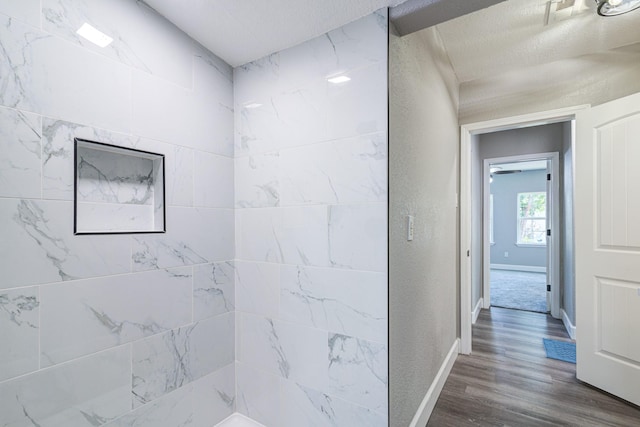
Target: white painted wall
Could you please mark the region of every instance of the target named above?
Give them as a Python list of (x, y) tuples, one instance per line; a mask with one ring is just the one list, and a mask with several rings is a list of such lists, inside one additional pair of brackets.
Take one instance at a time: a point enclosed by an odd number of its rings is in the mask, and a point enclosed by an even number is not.
[[(457, 116), (457, 82), (438, 34), (433, 28), (400, 38), (392, 34), (390, 40), (390, 78), (389, 82), (390, 128), (389, 236), (390, 256), (389, 274), (390, 376), (390, 426), (405, 427), (409, 425), (457, 337), (457, 298), (458, 294), (457, 269), (458, 213), (456, 207), (459, 168), (458, 163), (459, 132)], [(415, 235), (413, 241), (407, 241), (407, 215), (415, 215)]]

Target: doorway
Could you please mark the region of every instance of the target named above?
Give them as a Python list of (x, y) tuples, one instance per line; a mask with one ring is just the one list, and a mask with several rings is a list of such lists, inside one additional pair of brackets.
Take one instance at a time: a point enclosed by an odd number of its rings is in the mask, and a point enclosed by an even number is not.
[(483, 213), (483, 305), (486, 309), (491, 306), (548, 313), (560, 318), (559, 248), (559, 239), (554, 238), (553, 230), (559, 230), (559, 152), (485, 159), (484, 164)]
[[(471, 344), (472, 322), (480, 307), (475, 304), (476, 291), (471, 281), (482, 283), (483, 294), (487, 295), (483, 283), (489, 283), (489, 268), (484, 269), (485, 255), (489, 253), (489, 249), (484, 247), (482, 235), (478, 230), (484, 222), (479, 220), (483, 215), (482, 206), (489, 206), (488, 202), (479, 201), (472, 195), (481, 193), (482, 185), (489, 186), (489, 166), (485, 174), (483, 167), (474, 166), (483, 158), (477, 149), (480, 139), (484, 134), (517, 129), (524, 129), (537, 126), (565, 122), (573, 132), (573, 121), (577, 112), (588, 107), (584, 106), (556, 110), (470, 124), (461, 126), (461, 135), (460, 228), (461, 232), (460, 247), (460, 338), (460, 354), (471, 354)], [(560, 291), (558, 287), (555, 302), (551, 305), (552, 313), (555, 317), (561, 317), (571, 336), (576, 330), (571, 318), (560, 307)], [(562, 160), (565, 169), (573, 163), (572, 154), (575, 142), (571, 136), (569, 150), (564, 152)], [(573, 261), (564, 259), (563, 279), (567, 277), (567, 272), (572, 272)], [(565, 193), (567, 184), (572, 186), (574, 182), (565, 180), (563, 184)], [(551, 234), (551, 239), (560, 239), (560, 233)], [(552, 260), (558, 267), (555, 274), (559, 273), (559, 260)], [(487, 302), (481, 301), (483, 308), (488, 308)], [(558, 312), (553, 312), (554, 305), (559, 308)], [(572, 229), (564, 223), (562, 228)], [(490, 288), (487, 297), (490, 303)], [(487, 266), (489, 266), (489, 256), (487, 255)], [(483, 180), (480, 173), (485, 177), (483, 182), (477, 182)], [(557, 180), (555, 186), (559, 193)], [(500, 156), (484, 156), (490, 158)], [(489, 229), (482, 231), (487, 234)], [(559, 283), (558, 277), (555, 283)], [(572, 200), (570, 195), (568, 201)]]

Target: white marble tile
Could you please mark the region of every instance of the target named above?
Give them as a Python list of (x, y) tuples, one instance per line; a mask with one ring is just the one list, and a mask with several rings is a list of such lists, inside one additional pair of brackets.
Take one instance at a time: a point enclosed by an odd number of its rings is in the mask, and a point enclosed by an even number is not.
[[(104, 425), (104, 427), (180, 427), (193, 426), (193, 387), (191, 383), (152, 402), (138, 408), (111, 422)], [(205, 424), (200, 427), (207, 427)]]
[(192, 299), (192, 281), (191, 268), (176, 268), (176, 269), (90, 279), (41, 287), (41, 366), (48, 366), (66, 361), (77, 357), (155, 334), (187, 324), (191, 321)]
[(47, 283), (113, 274), (130, 272), (130, 241), (128, 236), (73, 236), (73, 202), (47, 201), (32, 201), (13, 199), (0, 199), (0, 219), (3, 243), (0, 247), (0, 269), (3, 273), (3, 279), (0, 283), (0, 288), (9, 288), (32, 284)]
[(98, 142), (157, 153), (165, 155), (165, 194), (168, 205), (193, 206), (193, 150), (179, 146), (164, 143), (156, 140), (146, 139), (75, 123), (44, 117), (43, 122), (43, 158), (42, 162), (43, 178), (43, 197), (51, 199), (73, 200), (74, 167), (73, 162), (73, 141), (75, 137)]
[(131, 379), (130, 350), (129, 346), (123, 346), (79, 359), (68, 363), (5, 382), (0, 384), (0, 411), (3, 426), (91, 427), (103, 424), (129, 411), (131, 407), (130, 387)]
[[(33, 75), (33, 48), (29, 45), (39, 38), (44, 37), (44, 33), (37, 29), (4, 15), (0, 15), (0, 49), (2, 53), (0, 60), (0, 86), (2, 90), (0, 94), (0, 105), (23, 109), (29, 111), (39, 112), (34, 95), (34, 91), (31, 82)], [(13, 10), (20, 13), (21, 6), (15, 6), (23, 3), (10, 0), (4, 0), (3, 10), (8, 11)]]
[(235, 159), (235, 206), (240, 208), (255, 207), (272, 207), (279, 206), (280, 202), (280, 159), (278, 151), (259, 155), (240, 157)]
[(236, 261), (236, 310), (243, 312), (263, 315), (267, 317), (274, 318), (278, 317), (280, 296), (279, 285), (279, 273), (280, 265), (271, 263), (262, 263), (242, 261)]
[(328, 341), (330, 350), (329, 377), (328, 393), (365, 407), (373, 411), (386, 415), (388, 408), (388, 371), (387, 367), (388, 359), (388, 353), (385, 345), (339, 334), (331, 334)]
[(334, 141), (280, 151), (281, 179), (281, 206), (319, 203), (336, 204), (385, 201), (387, 196), (387, 147), (386, 134), (376, 133), (350, 139)]
[(234, 311), (236, 298), (235, 279), (235, 269), (233, 261), (194, 266), (193, 304), (194, 316), (195, 321), (225, 313)]
[(326, 126), (328, 100), (326, 82), (311, 84), (307, 86), (281, 91), (267, 92), (263, 94), (255, 94), (248, 101), (236, 100), (236, 108), (238, 116), (236, 122), (236, 155), (253, 155), (316, 142), (326, 140), (327, 131)]
[(22, 0), (18, 1), (12, 0), (0, 0), (0, 13), (4, 14), (30, 25), (36, 27), (40, 27), (40, 0)]
[(383, 273), (283, 265), (280, 272), (280, 318), (303, 325), (346, 334), (379, 342), (387, 342), (387, 276)]
[(156, 152), (165, 154), (165, 201), (167, 206), (193, 206), (194, 190), (193, 165), (194, 165), (194, 151), (184, 147), (166, 144), (162, 144), (157, 141), (147, 140), (142, 141), (150, 141), (148, 151)]
[(156, 231), (162, 231), (161, 226), (157, 228), (155, 220), (161, 218), (156, 218), (156, 212), (153, 205), (124, 204), (114, 203), (86, 202), (77, 202), (76, 212), (77, 231), (86, 233), (123, 232)]
[(386, 62), (343, 73), (352, 80), (344, 83), (334, 84), (323, 79), (298, 87), (281, 91), (276, 89), (264, 90), (245, 101), (241, 98), (236, 99), (236, 155), (250, 155), (331, 140), (347, 138), (373, 133), (386, 133), (387, 125), (387, 71)]
[(133, 152), (121, 153), (115, 153), (88, 147), (77, 147), (77, 201), (83, 202), (112, 203), (138, 205), (152, 205), (154, 196), (154, 163), (152, 159), (136, 156)]
[(235, 397), (234, 364), (230, 364), (224, 368), (184, 386), (128, 413), (120, 418), (106, 424), (105, 427), (210, 427), (233, 412)]
[(328, 215), (326, 206), (250, 209), (241, 209), (236, 211), (237, 236), (237, 257), (245, 260), (275, 262), (320, 266), (328, 266)]
[[(185, 89), (168, 83), (164, 80), (138, 71), (133, 71), (133, 132), (139, 135), (229, 157), (233, 156), (233, 88), (231, 83), (216, 67), (196, 56), (194, 60), (194, 90)], [(170, 117), (171, 120), (158, 120), (158, 117)]]
[(281, 209), (271, 208), (265, 209), (235, 209), (236, 258), (246, 260), (272, 262), (282, 262), (284, 258), (279, 237), (276, 233), (281, 229), (282, 219), (282, 213)]
[(338, 205), (329, 207), (329, 246), (331, 265), (337, 267), (359, 270), (387, 272), (387, 206), (384, 202), (364, 205)]
[[(138, 69), (164, 78), (181, 86), (190, 88), (192, 84), (192, 59), (193, 41), (143, 3), (123, 0), (42, 0), (42, 18), (43, 29), (94, 52)], [(113, 38), (113, 42), (104, 48), (99, 47), (75, 33), (85, 22)]]
[(232, 158), (208, 153), (195, 151), (194, 173), (194, 205), (198, 207), (207, 207), (230, 208), (234, 208), (234, 161)]
[(375, 64), (386, 64), (388, 36), (386, 10), (382, 9), (378, 11), (304, 43), (280, 52), (278, 65), (279, 87), (294, 87), (305, 83), (309, 79), (323, 79), (327, 77)]
[(227, 80), (228, 83), (233, 83), (233, 68), (219, 57), (203, 46), (197, 43), (194, 47), (194, 55), (196, 59), (204, 64), (213, 68), (218, 73)]
[(219, 370), (198, 380), (193, 383), (193, 422), (195, 426), (209, 427), (231, 415), (235, 411), (236, 399), (235, 363), (232, 363)]
[(6, 108), (0, 108), (0, 197), (41, 198), (41, 136), (42, 132), (41, 117), (33, 114)]
[(0, 335), (2, 342), (0, 349), (0, 381), (37, 370), (39, 366), (39, 356), (38, 352), (39, 342), (39, 296), (37, 287), (29, 287), (0, 292)]
[(326, 120), (326, 139), (335, 139), (377, 132), (382, 132), (386, 134), (388, 117), (387, 106), (387, 63), (378, 64), (344, 73), (352, 80), (346, 83), (336, 84), (326, 82), (327, 111)]
[(263, 371), (255, 369), (248, 365), (243, 363), (236, 363), (237, 398), (237, 411), (242, 414), (266, 426), (280, 426), (279, 409), (281, 405), (279, 389), (280, 389), (281, 377)]
[(71, 44), (61, 38), (39, 34), (32, 42), (20, 47), (23, 58), (28, 58), (24, 65), (26, 73), (21, 74), (23, 70), (18, 69), (16, 75), (23, 83), (22, 89), (25, 93), (21, 97), (26, 100), (33, 100), (31, 110), (47, 116), (117, 131), (129, 132), (131, 128), (131, 115), (130, 111), (132, 87), (131, 68), (119, 63), (91, 52), (79, 46)]
[(363, 407), (349, 403), (343, 400), (310, 388), (305, 387), (290, 381), (283, 380), (281, 391), (281, 421), (277, 426), (288, 427), (310, 426), (321, 427), (353, 427), (357, 426), (378, 427), (384, 427), (388, 425), (386, 416), (369, 410)]
[(234, 258), (234, 213), (232, 209), (189, 208), (178, 207), (167, 207), (167, 233), (160, 235), (137, 235), (133, 237), (133, 271), (138, 271), (198, 264), (229, 260)]
[(323, 80), (327, 77), (375, 64), (386, 63), (387, 53), (387, 10), (379, 11), (294, 47), (281, 51), (239, 67), (235, 68), (235, 78), (238, 88), (235, 95), (243, 102), (270, 88), (280, 91), (302, 86), (310, 82)]
[(326, 331), (300, 326), (290, 323), (250, 314), (240, 314), (240, 344), (238, 360), (251, 366), (298, 382), (314, 388), (325, 390), (328, 385), (327, 369), (328, 363), (328, 355), (326, 341), (328, 335)]
[(139, 138), (116, 132), (112, 132), (80, 124), (44, 117), (43, 124), (42, 150), (43, 154), (42, 164), (43, 176), (43, 197), (49, 199), (73, 200), (74, 194), (74, 138), (80, 138), (113, 145), (132, 148), (139, 143)]
[(234, 330), (234, 313), (227, 313), (141, 340), (133, 343), (132, 357), (133, 381), (133, 395), (134, 407), (138, 407), (219, 369), (233, 362), (235, 357)]

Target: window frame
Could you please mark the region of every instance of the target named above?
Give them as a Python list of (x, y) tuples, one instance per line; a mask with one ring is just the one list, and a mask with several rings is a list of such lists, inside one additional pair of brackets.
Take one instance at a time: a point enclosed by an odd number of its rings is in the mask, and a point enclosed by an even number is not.
[[(521, 192), (517, 192), (516, 199), (516, 246), (523, 247), (546, 247), (547, 245), (546, 231), (547, 227), (547, 210), (548, 212), (547, 203), (548, 203), (546, 191), (525, 191)], [(521, 203), (521, 195), (528, 195), (530, 194), (536, 195), (540, 194), (544, 195), (544, 201), (545, 205), (544, 216), (521, 216), (520, 201)], [(523, 220), (544, 220), (545, 224), (543, 232), (543, 239), (541, 243), (533, 242), (525, 242), (521, 241), (522, 223)]]

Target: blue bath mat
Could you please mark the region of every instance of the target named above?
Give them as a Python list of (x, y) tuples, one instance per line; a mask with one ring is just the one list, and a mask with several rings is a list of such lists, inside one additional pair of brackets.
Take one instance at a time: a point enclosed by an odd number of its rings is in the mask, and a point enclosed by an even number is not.
[(576, 344), (571, 342), (560, 341), (556, 340), (543, 338), (543, 341), (546, 352), (546, 357), (549, 358), (560, 360), (576, 364)]

